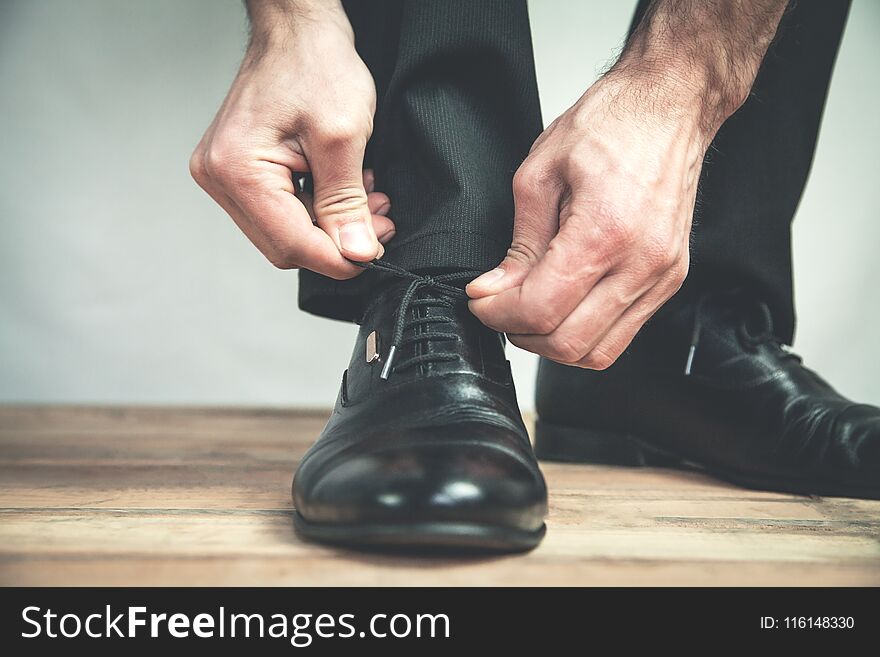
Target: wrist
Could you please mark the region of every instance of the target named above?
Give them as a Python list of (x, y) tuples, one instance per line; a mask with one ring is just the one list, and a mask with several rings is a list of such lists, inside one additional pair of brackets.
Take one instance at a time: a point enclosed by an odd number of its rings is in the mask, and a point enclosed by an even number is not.
[(694, 144), (700, 158), (708, 147), (717, 131), (733, 110), (725, 108), (722, 102), (711, 103), (705, 87), (695, 76), (685, 75), (679, 67), (671, 67), (642, 59), (637, 66), (615, 66), (596, 84), (604, 87), (603, 92), (612, 98), (617, 113), (624, 113), (632, 121), (642, 126), (649, 132), (657, 136), (665, 135), (673, 139), (682, 139)]
[(353, 45), (354, 35), (351, 26), (339, 0), (245, 0), (251, 27), (251, 35), (249, 48), (264, 51), (270, 48), (283, 45), (304, 29), (337, 29), (344, 32)]
[[(655, 87), (658, 99), (668, 104), (671, 112), (677, 108), (681, 111), (694, 112), (706, 132), (714, 134), (720, 127), (748, 98), (754, 78), (750, 71), (721, 70), (728, 65), (689, 57), (682, 57), (672, 49), (656, 43), (640, 47), (625, 54), (607, 74), (611, 77), (619, 77), (630, 81), (635, 85)], [(756, 74), (760, 60), (754, 66)]]
[(608, 75), (630, 80), (635, 85), (651, 85), (661, 106), (666, 105), (670, 110), (696, 114), (697, 119), (710, 140), (721, 126), (747, 99), (766, 51), (773, 39), (787, 0), (745, 0), (735, 3), (707, 3), (702, 0), (684, 0), (677, 2), (654, 0), (628, 42), (620, 58)]

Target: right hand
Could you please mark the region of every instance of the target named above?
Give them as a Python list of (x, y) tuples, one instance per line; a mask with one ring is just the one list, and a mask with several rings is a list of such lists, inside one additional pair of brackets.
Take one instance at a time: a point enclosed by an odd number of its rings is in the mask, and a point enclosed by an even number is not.
[[(352, 30), (343, 11), (333, 3), (319, 3), (308, 17), (265, 15), (254, 17), (253, 36), (240, 70), (222, 106), (192, 155), (190, 167), (194, 179), (232, 218), (249, 239), (274, 265), (282, 269), (305, 268), (340, 280), (351, 278), (364, 271), (346, 260), (369, 261), (384, 254), (383, 244), (394, 236), (395, 226), (387, 216), (391, 201), (386, 195), (373, 191), (372, 172), (362, 170), (365, 147), (372, 130), (377, 95), (371, 75), (355, 51)], [(293, 173), (311, 172), (314, 184), (313, 198), (295, 191)]]

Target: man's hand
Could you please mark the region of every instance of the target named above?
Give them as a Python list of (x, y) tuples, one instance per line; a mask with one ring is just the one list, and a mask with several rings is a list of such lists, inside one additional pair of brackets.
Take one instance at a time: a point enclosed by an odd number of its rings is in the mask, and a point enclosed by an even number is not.
[(637, 82), (604, 80), (594, 85), (580, 101), (546, 129), (513, 179), (516, 208), (513, 244), (500, 267), (475, 280), (468, 288), (473, 313), (491, 328), (507, 332), (511, 343), (556, 361), (601, 369), (613, 363), (648, 317), (679, 289), (688, 269), (688, 238), (705, 139), (697, 122), (686, 114), (673, 120), (648, 115), (639, 105), (650, 88), (628, 88)]
[(688, 243), (698, 180), (705, 151), (723, 121), (744, 102), (785, 6), (783, 0), (744, 0), (716, 3), (695, 0), (659, 1), (653, 5), (616, 66), (540, 136), (514, 178), (515, 213), (513, 242), (504, 262), (468, 285), (471, 311), (488, 326), (507, 333), (512, 343), (558, 362), (596, 369), (608, 368), (625, 349), (646, 320), (680, 288), (688, 270)]
[[(285, 269), (301, 267), (338, 279), (352, 278), (363, 271), (346, 260), (368, 261), (383, 254), (382, 244), (394, 236), (394, 225), (386, 216), (391, 204), (387, 196), (374, 192), (372, 172), (362, 170), (365, 145), (371, 135), (376, 96), (373, 80), (354, 48), (352, 30), (339, 3), (320, 0), (251, 0), (248, 4), (252, 25), (252, 38), (238, 74), (222, 106), (192, 156), (190, 167), (194, 179), (220, 204), (257, 248), (277, 267)], [(296, 195), (293, 173), (311, 172), (314, 184), (314, 196)]]

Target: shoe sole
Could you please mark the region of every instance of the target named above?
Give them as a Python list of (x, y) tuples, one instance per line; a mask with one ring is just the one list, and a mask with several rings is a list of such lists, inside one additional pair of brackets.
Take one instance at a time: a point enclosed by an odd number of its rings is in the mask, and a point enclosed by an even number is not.
[(718, 478), (749, 489), (819, 496), (880, 499), (880, 481), (876, 486), (848, 485), (802, 478), (760, 476), (694, 462), (669, 451), (656, 448), (636, 436), (569, 427), (545, 422), (538, 419), (535, 426), (534, 448), (537, 459), (545, 461), (614, 465), (630, 467), (663, 467), (681, 469), (698, 469)]
[(497, 553), (509, 553), (524, 552), (534, 549), (542, 540), (546, 532), (545, 524), (533, 531), (466, 523), (438, 522), (402, 525), (380, 524), (348, 525), (332, 525), (308, 522), (295, 510), (294, 515), (294, 525), (297, 532), (308, 540), (362, 550), (384, 550), (432, 553), (440, 552)]

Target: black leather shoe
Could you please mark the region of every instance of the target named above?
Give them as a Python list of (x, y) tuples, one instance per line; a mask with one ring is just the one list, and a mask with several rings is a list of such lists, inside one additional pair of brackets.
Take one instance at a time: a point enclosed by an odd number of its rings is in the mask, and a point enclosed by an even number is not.
[(469, 313), (463, 291), (448, 284), (459, 276), (419, 277), (394, 269), (393, 274), (412, 278), (389, 285), (366, 311), (332, 416), (318, 440), (302, 459), (293, 482), (296, 530), (309, 539), (352, 546), (427, 549), (518, 551), (534, 548), (544, 535), (547, 504), (546, 488), (520, 415), (501, 335), (483, 326)]
[(537, 388), (536, 453), (542, 459), (629, 465), (695, 464), (725, 479), (752, 488), (808, 494), (880, 498), (880, 409), (847, 400), (773, 338), (769, 308), (740, 292), (704, 295), (699, 301), (673, 311), (646, 326), (625, 355), (606, 371), (594, 372), (541, 360)]

